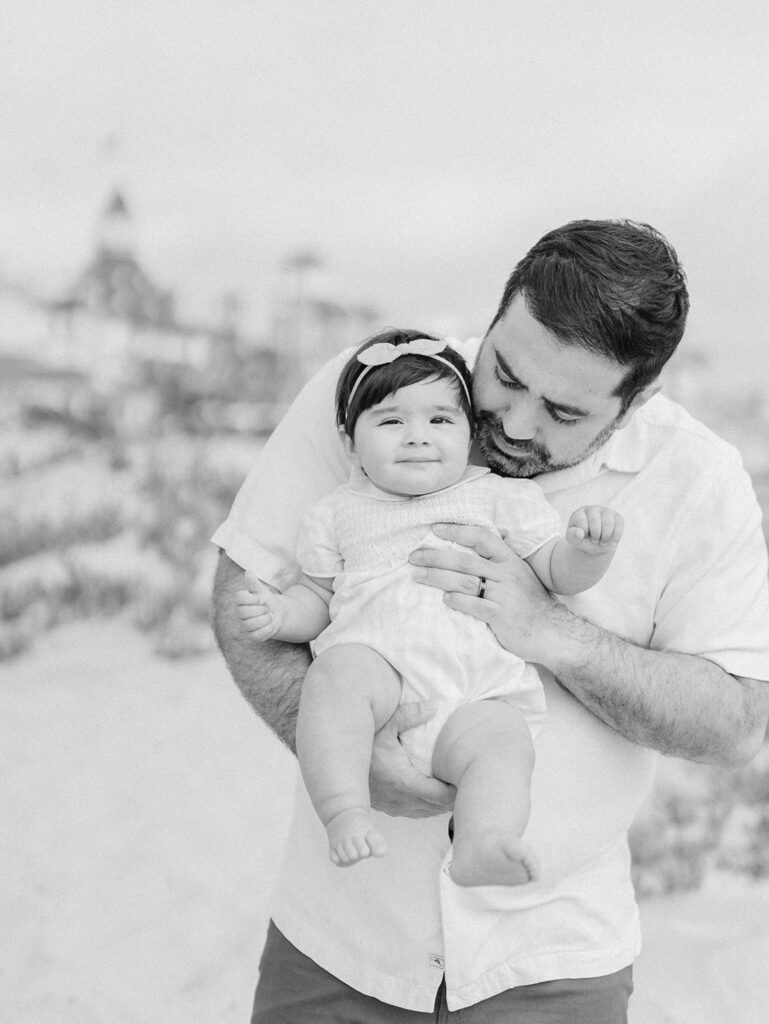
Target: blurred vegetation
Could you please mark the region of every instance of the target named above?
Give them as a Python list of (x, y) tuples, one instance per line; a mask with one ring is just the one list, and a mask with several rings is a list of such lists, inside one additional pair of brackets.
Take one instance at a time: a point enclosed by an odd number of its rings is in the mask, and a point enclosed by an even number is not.
[(657, 780), (650, 798), (631, 829), (630, 844), (633, 860), (633, 879), (639, 899), (698, 888), (706, 874), (714, 868), (736, 872), (755, 880), (769, 877), (769, 742), (766, 742), (757, 758), (747, 767), (737, 772), (673, 759), (661, 759)]
[(125, 612), (138, 627), (151, 633), (158, 653), (171, 657), (189, 656), (214, 647), (209, 624), (210, 590), (216, 553), (208, 539), (223, 519), (265, 436), (257, 429), (235, 432), (231, 426), (202, 425), (199, 396), (164, 380), (157, 389), (145, 388), (140, 397), (141, 416), (134, 416), (131, 404), (108, 402), (82, 382), (75, 399), (27, 386), (23, 399), (0, 426), (3, 453), (0, 462), (0, 660), (24, 652), (43, 630), (75, 618)]

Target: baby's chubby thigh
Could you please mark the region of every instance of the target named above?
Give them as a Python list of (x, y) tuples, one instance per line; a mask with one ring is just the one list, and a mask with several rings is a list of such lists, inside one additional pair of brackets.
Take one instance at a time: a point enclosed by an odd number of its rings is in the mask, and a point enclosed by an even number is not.
[(399, 675), (381, 654), (364, 644), (352, 642), (341, 642), (325, 648), (315, 657), (307, 672), (303, 683), (300, 704), (300, 719), (313, 720), (319, 725), (331, 719), (343, 722), (353, 714), (355, 707), (365, 703), (370, 709), (376, 731), (390, 719), (401, 700), (401, 681)]

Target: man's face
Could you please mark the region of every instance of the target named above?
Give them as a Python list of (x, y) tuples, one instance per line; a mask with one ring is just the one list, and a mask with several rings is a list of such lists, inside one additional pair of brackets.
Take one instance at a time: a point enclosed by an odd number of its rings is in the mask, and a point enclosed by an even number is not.
[(619, 398), (613, 395), (627, 370), (615, 361), (575, 345), (565, 345), (530, 315), (522, 295), (515, 296), (505, 316), (490, 330), (483, 342), (472, 378), (478, 446), (490, 468), (503, 476), (528, 477), (575, 465), (599, 448), (618, 427), (625, 424)]

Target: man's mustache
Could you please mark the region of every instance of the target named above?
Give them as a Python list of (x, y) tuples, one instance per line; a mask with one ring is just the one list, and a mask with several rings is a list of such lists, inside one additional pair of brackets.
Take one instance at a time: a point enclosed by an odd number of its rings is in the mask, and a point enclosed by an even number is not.
[(519, 439), (511, 438), (504, 430), (501, 420), (487, 413), (480, 412), (476, 418), (476, 424), (484, 424), (491, 428), (494, 433), (503, 441), (523, 452), (542, 455), (546, 454), (546, 450), (531, 439)]

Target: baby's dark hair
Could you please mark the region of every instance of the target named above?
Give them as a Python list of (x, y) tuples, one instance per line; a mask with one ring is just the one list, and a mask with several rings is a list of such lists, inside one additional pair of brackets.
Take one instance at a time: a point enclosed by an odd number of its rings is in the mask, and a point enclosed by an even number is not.
[[(375, 344), (386, 343), (397, 346), (419, 339), (438, 340), (435, 336), (416, 330), (390, 328), (365, 340), (356, 350), (343, 368), (336, 388), (336, 411), (337, 423), (352, 440), (357, 421), (361, 414), (400, 389), (422, 381), (447, 379), (456, 390), (459, 406), (473, 429), (473, 410), (469, 396), (471, 392), (471, 374), (463, 358), (448, 345), (439, 352), (440, 357), (456, 368), (456, 372), (439, 360), (428, 355), (410, 353), (401, 356), (389, 363), (368, 368), (358, 360), (358, 355)], [(356, 389), (355, 384), (365, 372), (365, 375)], [(462, 385), (463, 380), (467, 390)]]

